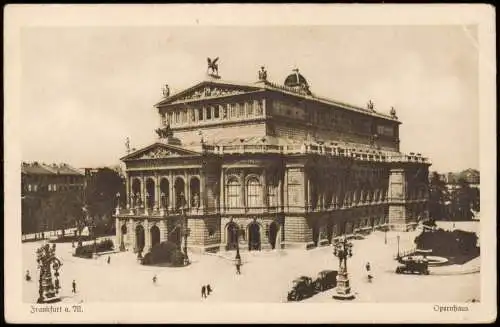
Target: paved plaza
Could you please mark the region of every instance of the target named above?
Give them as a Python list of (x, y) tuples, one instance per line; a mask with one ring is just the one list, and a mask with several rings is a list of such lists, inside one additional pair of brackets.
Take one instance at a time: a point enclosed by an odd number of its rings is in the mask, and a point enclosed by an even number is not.
[[(191, 266), (178, 268), (143, 266), (138, 263), (132, 252), (111, 253), (111, 263), (107, 264), (107, 255), (94, 259), (73, 258), (71, 244), (57, 244), (57, 255), (62, 259), (61, 278), (61, 292), (64, 302), (101, 302), (112, 301), (135, 302), (151, 301), (246, 302), (284, 302), (292, 280), (302, 275), (315, 277), (318, 272), (325, 269), (338, 269), (338, 259), (333, 256), (331, 246), (317, 248), (309, 251), (299, 250), (281, 250), (241, 253), (243, 262), (242, 275), (235, 275), (234, 252), (222, 252), (215, 254), (190, 254)], [(388, 232), (386, 245), (384, 232), (375, 232), (361, 240), (353, 240), (353, 257), (348, 260), (348, 268), (352, 288), (356, 295), (355, 301), (366, 302), (460, 302), (480, 298), (479, 256), (463, 265), (451, 265), (440, 267), (430, 267), (430, 275), (399, 275), (394, 273), (397, 263), (393, 258), (397, 251), (397, 235), (400, 235), (400, 250), (414, 248), (413, 240), (418, 231), (405, 233)], [(31, 282), (23, 281), (23, 302), (35, 302), (38, 295), (38, 272), (36, 268), (35, 251), (41, 242), (23, 243), (24, 272), (29, 269), (33, 277)], [(303, 302), (336, 302), (332, 299), (333, 289), (316, 295)], [(454, 227), (466, 230), (474, 230), (479, 234), (479, 222), (457, 222)], [(207, 299), (201, 299), (201, 285), (210, 284), (214, 291)], [(374, 277), (371, 283), (366, 282), (365, 262), (370, 262)], [(73, 278), (77, 285), (77, 293), (72, 295), (71, 286)], [(443, 228), (452, 228), (452, 223), (442, 223)], [(155, 274), (159, 280), (154, 285), (152, 279)]]

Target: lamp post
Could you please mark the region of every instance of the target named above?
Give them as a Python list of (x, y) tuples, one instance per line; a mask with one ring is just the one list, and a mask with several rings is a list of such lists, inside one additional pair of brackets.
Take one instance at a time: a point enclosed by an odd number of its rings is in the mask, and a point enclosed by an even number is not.
[(387, 244), (387, 228), (388, 230), (387, 226), (384, 226), (384, 244)]
[(185, 256), (184, 259), (184, 263), (185, 265), (189, 264), (189, 260), (187, 246), (187, 241), (188, 237), (190, 234), (190, 229), (188, 228), (188, 224), (186, 212), (186, 207), (184, 201), (182, 202), (183, 206), (181, 208), (181, 213), (183, 217), (183, 230), (184, 242), (184, 246), (183, 251)]
[(397, 257), (399, 260), (400, 256), (400, 249), (399, 245), (400, 239), (400, 235), (397, 235)]
[(355, 297), (351, 290), (349, 283), (347, 268), (347, 257), (352, 257), (352, 243), (348, 241), (345, 235), (340, 241), (335, 241), (333, 255), (339, 258), (339, 272), (337, 276), (337, 284), (334, 295), (332, 296), (334, 299), (345, 300), (351, 300)]
[(118, 192), (116, 193), (117, 203), (115, 213), (115, 215), (119, 215), (120, 213), (120, 193)]
[(239, 240), (240, 228), (238, 225), (234, 230), (236, 234), (236, 238), (235, 236), (236, 242), (236, 254), (235, 258), (237, 261), (238, 263), (238, 260), (242, 260), (241, 259), (239, 248)]

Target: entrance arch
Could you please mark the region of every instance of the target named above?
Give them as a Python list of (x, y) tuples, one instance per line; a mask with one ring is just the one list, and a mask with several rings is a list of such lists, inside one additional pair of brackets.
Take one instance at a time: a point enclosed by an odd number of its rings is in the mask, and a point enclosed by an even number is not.
[(182, 208), (186, 205), (185, 200), (186, 202), (186, 198), (184, 192), (185, 188), (185, 184), (184, 180), (180, 177), (177, 177), (174, 184), (175, 196), (175, 208), (178, 209)]
[(261, 248), (260, 230), (260, 226), (255, 222), (253, 222), (249, 224), (248, 229), (248, 241), (249, 251), (254, 250), (260, 250)]
[(273, 221), (269, 226), (269, 241), (272, 248), (273, 249), (275, 249), (276, 245), (277, 234), (279, 229), (279, 228), (277, 223)]
[(160, 230), (157, 225), (151, 227), (151, 229), (150, 234), (151, 232), (151, 246), (153, 246), (160, 243)]
[(146, 191), (148, 196), (146, 200), (147, 200), (147, 203), (146, 204), (149, 209), (153, 208), (155, 200), (155, 181), (150, 178), (146, 180)]
[(145, 242), (145, 233), (144, 229), (142, 225), (138, 225), (136, 228), (136, 248), (138, 252), (142, 252), (144, 250)]
[(227, 226), (226, 230), (227, 250), (233, 250), (237, 248), (238, 237), (237, 232), (238, 234), (238, 226), (233, 222), (229, 222)]
[(169, 202), (169, 182), (167, 178), (162, 178), (160, 182), (160, 203), (162, 208), (168, 208)]

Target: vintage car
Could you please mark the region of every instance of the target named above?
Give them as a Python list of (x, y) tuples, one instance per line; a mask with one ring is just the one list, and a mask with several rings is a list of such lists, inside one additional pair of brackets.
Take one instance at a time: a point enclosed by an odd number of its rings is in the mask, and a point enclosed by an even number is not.
[(399, 259), (399, 264), (396, 269), (396, 273), (401, 274), (405, 273), (409, 273), (414, 274), (412, 273), (423, 274), (428, 275), (429, 273), (428, 267), (428, 263), (427, 259), (420, 257), (415, 257), (410, 256), (403, 258)]
[(315, 291), (320, 292), (324, 291), (328, 289), (333, 288), (335, 287), (337, 283), (336, 279), (338, 272), (334, 270), (324, 270), (320, 272), (319, 272), (317, 277), (315, 281), (314, 282), (314, 287)]
[(314, 286), (312, 278), (306, 276), (302, 276), (292, 281), (292, 290), (288, 292), (287, 301), (300, 301), (305, 298), (311, 297), (314, 293)]

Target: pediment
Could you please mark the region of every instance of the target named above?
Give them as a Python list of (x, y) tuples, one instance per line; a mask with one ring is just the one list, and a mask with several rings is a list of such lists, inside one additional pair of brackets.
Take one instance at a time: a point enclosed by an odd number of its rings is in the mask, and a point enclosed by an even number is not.
[(230, 83), (205, 81), (185, 90), (171, 96), (158, 103), (157, 105), (162, 105), (179, 103), (205, 99), (236, 95), (257, 90), (260, 88), (254, 86), (234, 84)]
[(153, 159), (170, 158), (191, 156), (196, 155), (200, 155), (200, 153), (175, 146), (174, 146), (168, 144), (157, 143), (131, 153), (124, 157), (120, 159), (123, 161)]

